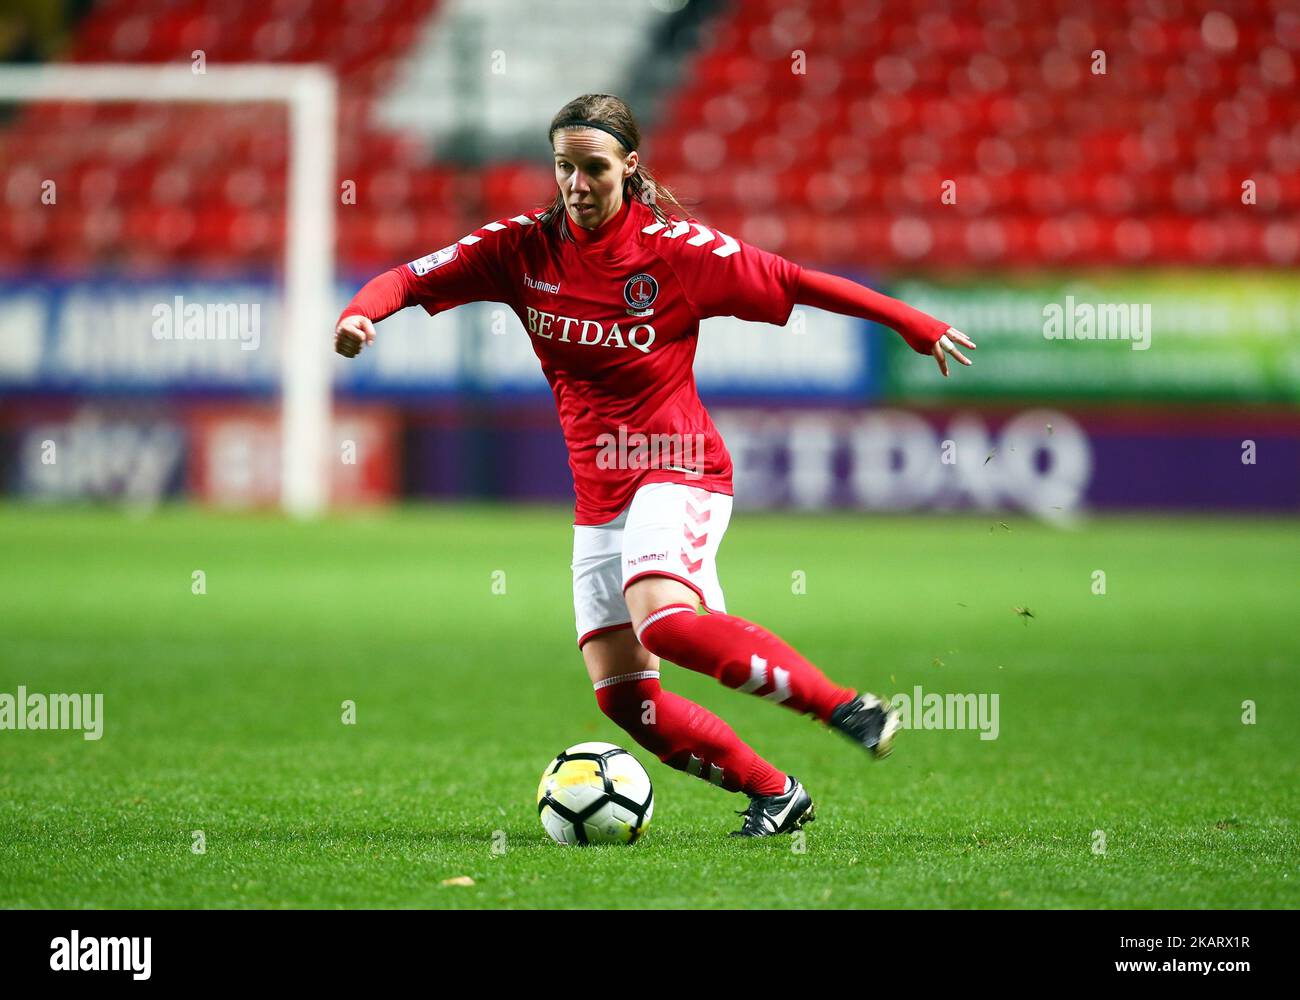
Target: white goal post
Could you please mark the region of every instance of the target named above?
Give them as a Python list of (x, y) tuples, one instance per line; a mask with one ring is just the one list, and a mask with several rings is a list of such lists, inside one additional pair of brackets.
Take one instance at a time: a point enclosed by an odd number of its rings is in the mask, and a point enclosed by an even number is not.
[(0, 65), (0, 103), (24, 101), (159, 102), (285, 102), (289, 112), (290, 138), (286, 224), (285, 318), (281, 386), (281, 504), (290, 514), (306, 518), (322, 512), (328, 504), (326, 441), (331, 415), (329, 353), (335, 271), (336, 80), (331, 69), (316, 65), (239, 64), (195, 70), (188, 65), (62, 64), (29, 66)]

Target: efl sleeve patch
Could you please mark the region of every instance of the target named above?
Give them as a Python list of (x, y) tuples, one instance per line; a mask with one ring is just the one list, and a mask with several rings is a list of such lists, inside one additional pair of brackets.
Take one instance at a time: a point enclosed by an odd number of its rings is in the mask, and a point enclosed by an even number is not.
[(456, 259), (459, 251), (459, 244), (452, 244), (436, 252), (408, 263), (407, 266), (418, 278)]

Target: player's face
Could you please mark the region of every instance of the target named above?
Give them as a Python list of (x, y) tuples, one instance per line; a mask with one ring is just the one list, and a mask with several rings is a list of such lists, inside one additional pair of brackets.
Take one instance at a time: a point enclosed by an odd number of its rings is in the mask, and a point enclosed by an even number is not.
[(616, 214), (622, 206), (623, 182), (635, 172), (638, 159), (637, 151), (633, 151), (625, 158), (621, 155), (622, 147), (615, 138), (600, 130), (584, 128), (557, 133), (554, 144), (555, 176), (569, 215), (575, 223), (586, 228), (594, 229)]

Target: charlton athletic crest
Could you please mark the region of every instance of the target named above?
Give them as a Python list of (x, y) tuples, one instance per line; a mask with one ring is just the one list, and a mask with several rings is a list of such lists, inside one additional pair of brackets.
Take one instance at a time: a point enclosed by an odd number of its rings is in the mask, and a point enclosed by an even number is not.
[(625, 301), (628, 306), (627, 314), (635, 316), (649, 316), (655, 311), (651, 307), (658, 294), (658, 285), (656, 279), (647, 273), (639, 273), (628, 279), (624, 287), (624, 295)]

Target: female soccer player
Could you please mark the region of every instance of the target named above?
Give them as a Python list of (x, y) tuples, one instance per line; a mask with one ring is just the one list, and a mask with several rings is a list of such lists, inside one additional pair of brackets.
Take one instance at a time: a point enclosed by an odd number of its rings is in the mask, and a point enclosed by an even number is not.
[(731, 460), (697, 393), (692, 370), (700, 319), (722, 315), (785, 326), (795, 303), (877, 321), (899, 332), (916, 352), (931, 355), (947, 377), (949, 355), (969, 366), (958, 346), (976, 348), (965, 335), (918, 310), (845, 279), (805, 268), (705, 226), (690, 215), (639, 160), (640, 131), (628, 105), (613, 95), (588, 94), (566, 104), (549, 124), (557, 191), (550, 206), (489, 223), (438, 251), (372, 278), (344, 310), (336, 328), (335, 351), (351, 358), (376, 339), (374, 324), (402, 308), (421, 304), (431, 315), (471, 301), (507, 302), (520, 318), (552, 389), (568, 449), (576, 497), (572, 572), (578, 643), (601, 710), (665, 764), (751, 797), (739, 836), (766, 836), (795, 830), (814, 818), (814, 803), (800, 782), (766, 762), (717, 715), (660, 687), (661, 657), (820, 720), (882, 759), (888, 754), (900, 723), (896, 712), (875, 696), (837, 685), (774, 633), (726, 612), (715, 560), (732, 511)]

